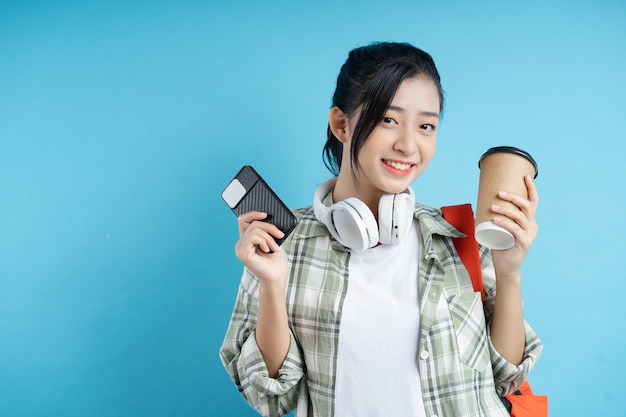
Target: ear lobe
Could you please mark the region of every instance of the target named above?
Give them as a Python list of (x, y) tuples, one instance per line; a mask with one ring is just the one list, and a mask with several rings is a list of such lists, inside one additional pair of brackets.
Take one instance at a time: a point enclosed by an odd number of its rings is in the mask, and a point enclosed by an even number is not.
[(348, 119), (345, 114), (345, 113), (335, 106), (330, 110), (329, 115), (329, 125), (331, 130), (334, 135), (341, 143), (346, 143), (348, 139), (347, 129), (348, 131)]

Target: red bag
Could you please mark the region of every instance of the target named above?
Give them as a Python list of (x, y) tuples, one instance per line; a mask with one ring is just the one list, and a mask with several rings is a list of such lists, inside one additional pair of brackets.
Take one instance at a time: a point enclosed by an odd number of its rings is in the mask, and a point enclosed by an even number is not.
[(528, 381), (525, 381), (521, 387), (516, 392), (505, 397), (505, 400), (509, 402), (511, 406), (510, 412), (512, 417), (548, 417), (548, 400), (547, 396), (539, 396), (534, 394), (530, 387)]
[[(474, 214), (470, 204), (462, 204), (464, 205), (446, 206), (441, 208), (444, 218), (458, 230), (467, 236), (464, 238), (457, 238), (453, 239), (454, 245), (471, 278), (474, 291), (479, 292), (484, 301), (482, 274), (478, 244), (474, 237)], [(509, 410), (511, 417), (548, 417), (548, 401), (547, 396), (542, 396), (534, 395), (527, 380), (521, 387), (515, 392), (507, 396), (502, 399), (505, 406)]]

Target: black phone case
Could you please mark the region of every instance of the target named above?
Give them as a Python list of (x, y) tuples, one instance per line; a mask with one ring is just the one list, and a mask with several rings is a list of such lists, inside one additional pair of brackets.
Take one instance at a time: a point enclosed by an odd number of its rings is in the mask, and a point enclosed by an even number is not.
[[(265, 221), (275, 225), (285, 234), (282, 239), (276, 240), (280, 246), (297, 225), (297, 220), (295, 216), (267, 184), (259, 174), (250, 166), (245, 165), (240, 170), (222, 193), (222, 198), (237, 216), (250, 211), (259, 211), (267, 213), (268, 215)], [(244, 187), (241, 191), (243, 194), (238, 201), (232, 201), (232, 199), (224, 198), (227, 191), (236, 180)]]

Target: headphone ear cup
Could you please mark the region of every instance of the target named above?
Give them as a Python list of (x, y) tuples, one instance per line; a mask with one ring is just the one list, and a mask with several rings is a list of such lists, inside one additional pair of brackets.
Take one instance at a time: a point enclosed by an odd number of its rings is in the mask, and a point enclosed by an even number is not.
[(395, 243), (394, 234), (395, 236), (394, 229), (397, 229), (398, 225), (394, 218), (397, 218), (397, 213), (393, 213), (396, 209), (395, 199), (397, 195), (393, 194), (385, 194), (380, 197), (379, 203), (378, 218), (379, 236), (380, 242), (384, 244), (390, 244)]
[(415, 199), (411, 189), (411, 194), (404, 193), (400, 194), (398, 199), (396, 201), (397, 206), (398, 204), (397, 217), (398, 231), (396, 244), (402, 241), (409, 231), (414, 217), (415, 203)]
[(376, 245), (379, 241), (378, 225), (371, 211), (365, 203), (355, 198), (349, 198), (332, 205), (330, 217), (338, 236), (337, 240), (345, 246), (357, 251), (362, 251)]
[(414, 195), (411, 189), (409, 193), (391, 194), (387, 194), (380, 197), (379, 204), (378, 218), (379, 228), (380, 242), (384, 244), (397, 244), (401, 242), (408, 231), (413, 218), (414, 204)]

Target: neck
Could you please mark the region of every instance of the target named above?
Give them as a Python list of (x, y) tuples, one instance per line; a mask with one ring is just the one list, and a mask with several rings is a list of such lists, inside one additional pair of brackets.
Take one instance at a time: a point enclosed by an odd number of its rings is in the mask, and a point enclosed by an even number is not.
[(378, 221), (378, 203), (381, 197), (384, 193), (378, 189), (365, 187), (357, 182), (355, 178), (349, 174), (344, 174), (340, 173), (333, 191), (333, 201), (336, 202), (344, 200), (352, 197), (357, 198), (367, 205)]

